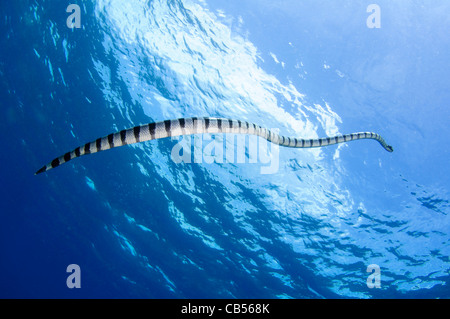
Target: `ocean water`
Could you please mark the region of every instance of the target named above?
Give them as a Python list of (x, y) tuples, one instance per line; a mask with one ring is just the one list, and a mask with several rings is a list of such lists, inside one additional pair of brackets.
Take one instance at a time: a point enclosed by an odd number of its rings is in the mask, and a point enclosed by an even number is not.
[[(377, 1), (376, 11), (367, 10), (372, 1), (272, 1), (120, 0), (78, 1), (80, 26), (66, 22), (77, 22), (76, 10), (67, 12), (70, 2), (18, 0), (0, 3), (0, 100), (2, 149), (0, 153), (0, 298), (449, 298), (450, 242), (449, 165), (450, 73), (449, 54), (450, 4), (446, 1)], [(149, 122), (191, 116), (217, 116), (250, 121), (289, 136), (311, 138), (363, 131), (379, 132), (394, 148), (393, 154), (385, 151), (374, 141), (367, 140), (314, 149), (277, 148), (261, 140), (221, 134), (144, 142), (82, 157), (38, 176), (34, 172), (57, 156), (109, 133)], [(245, 144), (228, 162), (216, 148), (213, 159), (204, 155), (202, 162), (176, 163), (171, 153), (181, 143), (206, 154), (209, 146)], [(68, 288), (68, 265), (78, 264), (80, 288)], [(263, 153), (254, 153), (255, 142)], [(371, 29), (370, 22), (381, 22)]]

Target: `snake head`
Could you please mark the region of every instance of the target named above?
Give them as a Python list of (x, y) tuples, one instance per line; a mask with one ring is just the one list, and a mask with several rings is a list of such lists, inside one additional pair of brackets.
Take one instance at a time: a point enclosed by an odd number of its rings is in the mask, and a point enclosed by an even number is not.
[(386, 145), (386, 150), (389, 152), (393, 152), (394, 149), (393, 148), (391, 145)]

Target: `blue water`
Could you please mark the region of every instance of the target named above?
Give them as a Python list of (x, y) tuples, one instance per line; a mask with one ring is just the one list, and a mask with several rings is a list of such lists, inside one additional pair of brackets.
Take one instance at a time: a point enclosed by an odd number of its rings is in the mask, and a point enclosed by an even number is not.
[[(382, 28), (367, 28), (369, 1), (182, 1), (80, 1), (81, 28), (67, 28), (67, 2), (17, 0), (0, 3), (0, 101), (1, 107), (0, 298), (434, 298), (449, 298), (450, 242), (449, 165), (450, 73), (449, 54), (450, 4), (446, 1), (378, 1)], [(52, 159), (87, 142), (119, 130), (154, 121), (191, 116), (219, 116), (251, 121), (286, 135), (310, 138), (370, 130), (381, 134), (396, 150), (390, 154), (373, 141), (360, 141), (313, 150), (279, 148), (277, 171), (262, 175), (263, 163), (174, 163), (170, 153), (179, 141), (167, 139), (127, 146), (77, 159), (36, 177), (34, 172)], [(68, 288), (66, 267), (76, 263), (81, 269), (81, 288)], [(367, 267), (373, 264), (379, 266), (379, 288), (369, 288)]]

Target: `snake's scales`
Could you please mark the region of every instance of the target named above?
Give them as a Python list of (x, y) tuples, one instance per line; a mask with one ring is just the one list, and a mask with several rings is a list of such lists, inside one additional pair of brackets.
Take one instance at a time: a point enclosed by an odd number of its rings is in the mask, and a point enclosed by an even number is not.
[(257, 135), (271, 142), (285, 147), (304, 148), (320, 147), (361, 139), (373, 139), (377, 141), (389, 152), (393, 151), (392, 146), (388, 145), (380, 135), (370, 132), (362, 132), (323, 138), (313, 139), (305, 139), (282, 136), (259, 126), (245, 121), (220, 118), (204, 117), (183, 118), (151, 123), (135, 127), (117, 132), (88, 143), (73, 150), (55, 159), (48, 164), (39, 169), (35, 174), (38, 174), (49, 170), (80, 156), (90, 154), (120, 146), (152, 140), (175, 136), (208, 133), (227, 133)]

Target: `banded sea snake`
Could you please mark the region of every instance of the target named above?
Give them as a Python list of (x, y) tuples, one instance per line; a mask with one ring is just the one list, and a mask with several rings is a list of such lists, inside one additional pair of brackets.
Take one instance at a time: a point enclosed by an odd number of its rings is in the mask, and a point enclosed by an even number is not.
[(220, 118), (206, 117), (192, 117), (151, 123), (134, 127), (117, 132), (88, 143), (58, 157), (38, 170), (35, 174), (40, 174), (78, 157), (121, 146), (151, 140), (175, 136), (186, 135), (209, 133), (227, 133), (257, 135), (275, 144), (287, 147), (298, 148), (306, 148), (321, 147), (361, 139), (373, 139), (379, 142), (384, 149), (389, 152), (393, 152), (393, 147), (387, 144), (381, 136), (375, 133), (369, 132), (362, 132), (323, 138), (313, 139), (305, 139), (288, 137), (282, 136), (257, 125), (244, 121)]

